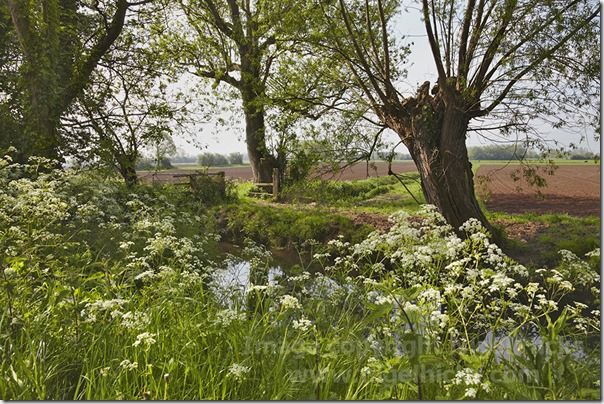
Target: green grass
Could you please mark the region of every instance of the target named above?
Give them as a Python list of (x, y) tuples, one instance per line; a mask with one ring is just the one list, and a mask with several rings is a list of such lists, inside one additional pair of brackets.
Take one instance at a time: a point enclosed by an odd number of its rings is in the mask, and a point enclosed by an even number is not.
[[(559, 250), (567, 249), (581, 256), (600, 245), (600, 236), (599, 232), (600, 218), (595, 216), (583, 217), (576, 217), (563, 214), (508, 214), (501, 212), (490, 212), (482, 202), (481, 206), (491, 221), (505, 222), (512, 227), (516, 225), (530, 227), (530, 222), (544, 225), (536, 233), (526, 241), (508, 239), (506, 246), (508, 252), (525, 264), (535, 267), (555, 264), (560, 261)], [(419, 206), (403, 186), (392, 176), (352, 181), (314, 181), (285, 190), (285, 200), (304, 206), (308, 215), (314, 211), (310, 203), (316, 203), (319, 212), (323, 209), (332, 209), (345, 215), (348, 212), (365, 212), (387, 216), (402, 209), (408, 212), (416, 212)], [(420, 202), (425, 203), (416, 173), (404, 173), (404, 181), (406, 186)], [(254, 199), (246, 199), (250, 203), (254, 203)], [(246, 185), (240, 185), (240, 189), (245, 189)]]
[(600, 233), (600, 226), (601, 220), (598, 216), (577, 217), (564, 214), (509, 214), (498, 212), (488, 213), (488, 218), (493, 222), (506, 222), (510, 224), (527, 224), (529, 228), (535, 225), (540, 226), (537, 232), (525, 241), (513, 240), (508, 240), (508, 251), (514, 257), (535, 268), (554, 265), (560, 261), (559, 250), (568, 250), (580, 256), (600, 246), (601, 242)]
[[(419, 207), (413, 196), (422, 204), (424, 201), (417, 173), (405, 173), (399, 175), (404, 182), (404, 186), (393, 176), (376, 177), (362, 180), (346, 181), (322, 181), (316, 180), (302, 184), (298, 184), (284, 191), (284, 197), (285, 201), (302, 202), (314, 202), (321, 206), (344, 208), (355, 211), (388, 214), (400, 209), (415, 210)], [(414, 195), (410, 195), (407, 189)]]
[(248, 238), (272, 247), (289, 247), (302, 244), (308, 240), (327, 241), (341, 235), (348, 241), (359, 241), (371, 231), (371, 227), (363, 225), (357, 225), (349, 218), (336, 212), (331, 212), (325, 209), (306, 207), (298, 205), (270, 205), (255, 201), (241, 201), (216, 210), (216, 214), (220, 219), (220, 227), (215, 230), (221, 232), (224, 238), (239, 241)]

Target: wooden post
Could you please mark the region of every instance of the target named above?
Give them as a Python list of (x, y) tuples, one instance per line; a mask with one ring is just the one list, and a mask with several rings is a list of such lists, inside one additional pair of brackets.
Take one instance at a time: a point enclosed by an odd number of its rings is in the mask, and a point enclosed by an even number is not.
[(273, 197), (276, 199), (278, 199), (279, 186), (279, 172), (278, 168), (273, 168)]

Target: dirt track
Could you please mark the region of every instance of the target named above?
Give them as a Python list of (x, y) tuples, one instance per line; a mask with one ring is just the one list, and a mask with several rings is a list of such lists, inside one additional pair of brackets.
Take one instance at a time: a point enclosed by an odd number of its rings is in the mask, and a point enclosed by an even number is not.
[[(566, 213), (579, 216), (600, 214), (600, 165), (561, 165), (555, 172), (553, 176), (546, 175), (547, 186), (538, 191), (534, 188), (529, 187), (524, 180), (514, 182), (510, 175), (518, 166), (481, 165), (477, 173), (476, 186), (478, 195), (487, 201), (487, 207), (493, 211), (501, 211), (509, 213), (522, 213), (526, 212), (543, 213)], [(321, 175), (322, 179), (344, 180), (363, 179), (367, 177), (367, 166), (363, 163), (349, 167), (337, 174), (330, 173)], [(182, 181), (186, 179), (174, 179), (173, 175), (179, 173), (191, 173), (191, 170), (179, 170), (156, 174), (148, 173), (141, 174), (142, 181), (147, 182), (155, 181), (162, 183)], [(235, 179), (252, 180), (252, 172), (250, 167), (227, 167), (210, 169), (209, 172), (225, 171), (227, 177)], [(374, 167), (370, 166), (369, 171), (370, 177), (387, 175), (387, 162), (377, 162)], [(398, 162), (393, 164), (392, 170), (398, 173), (416, 171), (413, 162)], [(487, 175), (490, 179), (487, 183), (482, 183), (480, 178)]]

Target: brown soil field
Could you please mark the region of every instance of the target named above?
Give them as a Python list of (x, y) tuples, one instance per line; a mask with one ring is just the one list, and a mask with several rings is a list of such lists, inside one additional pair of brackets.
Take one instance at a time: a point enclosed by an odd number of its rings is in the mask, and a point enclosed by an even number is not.
[[(553, 176), (543, 175), (548, 185), (544, 188), (537, 189), (528, 185), (524, 180), (514, 181), (511, 175), (519, 166), (480, 165), (475, 181), (478, 195), (485, 201), (489, 210), (511, 213), (567, 213), (575, 216), (600, 215), (600, 165), (562, 165), (557, 168)], [(320, 178), (332, 180), (350, 180), (367, 178), (367, 166), (363, 163), (358, 163), (345, 169), (338, 173), (323, 173)], [(191, 173), (191, 169), (157, 173), (141, 173), (140, 177), (145, 182), (171, 183), (176, 182), (186, 182), (186, 178), (174, 178), (173, 175)], [(228, 178), (244, 180), (252, 180), (252, 169), (248, 167), (230, 167), (209, 169), (209, 172), (224, 171)], [(373, 177), (387, 175), (387, 163), (383, 162), (371, 163), (368, 176)], [(392, 168), (397, 173), (417, 171), (412, 162), (394, 162)], [(488, 181), (481, 180), (486, 176)]]
[[(600, 185), (600, 165), (561, 165), (555, 170), (553, 175), (542, 175), (547, 183), (546, 187), (539, 189), (529, 186), (524, 179), (516, 181), (512, 179), (511, 174), (518, 169), (518, 166), (481, 165), (478, 170), (476, 180), (477, 192), (486, 202), (487, 207), (493, 211), (501, 211), (509, 213), (566, 213), (577, 216), (592, 215), (600, 215), (600, 202), (601, 198)], [(488, 180), (482, 184), (481, 177), (487, 176)]]

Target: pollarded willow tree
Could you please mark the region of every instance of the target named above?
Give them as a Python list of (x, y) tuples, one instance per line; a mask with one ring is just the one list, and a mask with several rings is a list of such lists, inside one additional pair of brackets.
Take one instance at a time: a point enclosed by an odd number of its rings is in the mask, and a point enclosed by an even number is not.
[(334, 58), (341, 58), (347, 63), (349, 74), (355, 78), (357, 88), (382, 123), (396, 132), (409, 151), (419, 171), (424, 195), (427, 202), (436, 205), (453, 226), (459, 226), (469, 218), (477, 218), (490, 228), (488, 221), (480, 208), (475, 195), (472, 168), (465, 145), (469, 128), (478, 121), (489, 119), (505, 130), (525, 128), (535, 116), (562, 116), (572, 108), (599, 104), (599, 5), (596, 1), (562, 0), (423, 0), (419, 2), (425, 30), (437, 72), (434, 85), (424, 82), (413, 96), (400, 93), (393, 57), (397, 52), (392, 36), (392, 4), (379, 0), (351, 1), (337, 0), (316, 3), (322, 8), (326, 35), (320, 47), (330, 50)]
[(168, 31), (165, 36), (165, 49), (175, 54), (191, 74), (214, 81), (216, 86), (223, 83), (236, 90), (241, 101), (245, 122), (245, 139), (255, 182), (271, 182), (273, 169), (279, 165), (277, 157), (267, 144), (267, 110), (275, 106), (270, 93), (271, 81), (292, 54), (305, 51), (298, 48), (304, 43), (304, 39), (312, 30), (311, 25), (314, 19), (309, 16), (312, 11), (308, 3), (287, 0), (281, 1), (251, 0), (182, 0), (179, 8), (186, 19), (186, 24), (179, 26), (175, 15), (168, 19)]
[(11, 118), (20, 138), (16, 145), (23, 148), (22, 153), (25, 157), (29, 155), (38, 155), (60, 160), (61, 139), (59, 135), (60, 118), (82, 92), (102, 57), (108, 52), (121, 33), (129, 12), (153, 0), (127, 0), (105, 1), (71, 0), (37, 0), (33, 1), (7, 0), (0, 6), (10, 18), (10, 26), (5, 24), (0, 31), (11, 43), (4, 46), (11, 46), (18, 58), (0, 66), (15, 72), (13, 90), (18, 94), (8, 94), (5, 100), (0, 99), (0, 103), (10, 102), (18, 103), (20, 114)]

